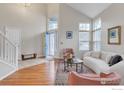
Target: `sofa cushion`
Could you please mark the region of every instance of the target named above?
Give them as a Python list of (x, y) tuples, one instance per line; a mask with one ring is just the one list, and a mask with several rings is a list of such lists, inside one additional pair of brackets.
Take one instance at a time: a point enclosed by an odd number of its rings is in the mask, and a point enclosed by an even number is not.
[(100, 58), (100, 54), (102, 54), (98, 51), (92, 51), (91, 54), (92, 57), (96, 58)]
[(109, 65), (104, 61), (100, 59), (92, 58), (94, 57), (85, 57), (84, 60), (84, 65), (88, 66), (88, 67), (98, 74), (102, 73), (101, 72), (105, 73), (109, 73)]
[(113, 55), (109, 53), (105, 52), (101, 52), (101, 57), (100, 58), (106, 62), (108, 64), (110, 60)]

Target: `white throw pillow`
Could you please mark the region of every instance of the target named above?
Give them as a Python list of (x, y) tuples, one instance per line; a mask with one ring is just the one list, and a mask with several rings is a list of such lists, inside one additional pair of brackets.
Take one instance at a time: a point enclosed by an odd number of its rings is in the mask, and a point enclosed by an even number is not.
[(92, 57), (96, 58), (100, 58), (101, 53), (98, 51), (92, 51), (91, 54)]
[(112, 55), (108, 55), (106, 59), (106, 62), (109, 63), (112, 57)]
[(86, 52), (85, 54), (84, 52), (83, 58), (86, 57), (90, 57), (91, 56), (91, 52)]
[(101, 59), (105, 61), (106, 63), (110, 63), (109, 62), (112, 56), (111, 54), (104, 52), (102, 52), (101, 55)]

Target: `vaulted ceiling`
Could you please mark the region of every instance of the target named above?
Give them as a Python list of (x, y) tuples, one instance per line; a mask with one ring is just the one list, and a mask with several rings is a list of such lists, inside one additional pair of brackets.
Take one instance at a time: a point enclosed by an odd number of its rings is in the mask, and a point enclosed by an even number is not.
[(70, 3), (66, 4), (78, 11), (86, 15), (91, 18), (93, 18), (100, 14), (101, 13), (111, 5), (111, 3)]

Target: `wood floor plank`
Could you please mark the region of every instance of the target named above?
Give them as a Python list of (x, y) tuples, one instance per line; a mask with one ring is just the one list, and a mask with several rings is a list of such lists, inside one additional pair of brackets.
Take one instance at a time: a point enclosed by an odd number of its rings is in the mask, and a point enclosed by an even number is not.
[(54, 84), (55, 76), (55, 63), (54, 61), (50, 61), (45, 63), (44, 63), (30, 67), (19, 70), (12, 74), (6, 78), (0, 81), (0, 85), (52, 85)]

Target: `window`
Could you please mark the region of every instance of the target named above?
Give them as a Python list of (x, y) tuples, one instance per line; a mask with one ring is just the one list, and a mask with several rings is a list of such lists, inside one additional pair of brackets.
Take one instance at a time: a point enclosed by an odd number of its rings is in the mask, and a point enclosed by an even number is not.
[(90, 41), (90, 24), (86, 23), (87, 24), (82, 23), (80, 24), (79, 25), (79, 50), (89, 50), (91, 48), (89, 47)]
[(96, 51), (100, 51), (101, 49), (101, 19), (99, 18), (93, 22), (93, 50)]
[(57, 30), (58, 26), (57, 19), (56, 17), (52, 17), (48, 19), (48, 31), (55, 30), (53, 31)]
[(49, 21), (48, 26), (48, 30), (53, 30), (57, 29), (57, 21)]
[(79, 23), (79, 30), (89, 31), (90, 29), (90, 24), (86, 23), (88, 24), (81, 23), (80, 25)]

